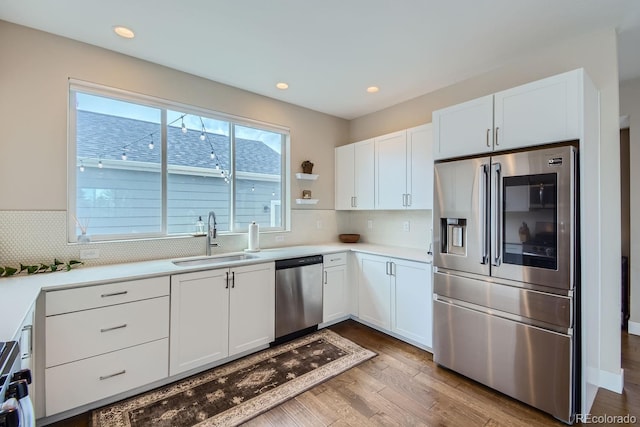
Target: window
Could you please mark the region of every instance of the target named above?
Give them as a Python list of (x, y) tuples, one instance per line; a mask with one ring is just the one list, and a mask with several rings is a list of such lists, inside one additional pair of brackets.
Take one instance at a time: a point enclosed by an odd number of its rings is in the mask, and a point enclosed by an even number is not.
[(286, 164), (289, 135), (286, 129), (156, 99), (76, 82), (70, 84), (70, 119), (69, 240), (74, 243), (84, 231), (94, 240), (109, 240), (193, 234), (199, 217), (206, 222), (209, 211), (215, 211), (219, 232), (245, 232), (252, 221), (256, 221), (263, 230), (287, 230)]

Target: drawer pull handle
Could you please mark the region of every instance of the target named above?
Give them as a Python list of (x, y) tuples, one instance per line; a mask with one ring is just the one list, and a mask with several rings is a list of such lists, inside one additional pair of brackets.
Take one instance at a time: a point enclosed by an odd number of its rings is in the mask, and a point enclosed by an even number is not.
[(127, 291), (122, 291), (120, 292), (110, 293), (106, 294), (102, 294), (101, 296), (102, 298), (115, 296), (124, 295), (125, 295), (129, 292)]
[(99, 380), (104, 380), (121, 375), (125, 374), (127, 370), (123, 370), (109, 375), (99, 377)]
[(100, 329), (101, 334), (102, 333), (119, 329), (126, 328), (127, 326), (127, 324), (121, 324), (123, 325), (113, 326), (115, 327), (104, 328)]

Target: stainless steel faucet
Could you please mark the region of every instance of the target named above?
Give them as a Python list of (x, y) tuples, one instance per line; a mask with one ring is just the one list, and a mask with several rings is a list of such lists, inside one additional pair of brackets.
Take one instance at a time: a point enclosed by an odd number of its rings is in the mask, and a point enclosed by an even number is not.
[[(217, 230), (216, 225), (217, 227), (216, 217), (214, 211), (210, 211), (208, 216), (207, 225), (207, 236), (206, 255), (209, 256), (211, 255), (211, 247), (217, 247), (220, 245), (216, 242), (211, 241), (217, 237)], [(213, 224), (211, 223), (213, 218)]]

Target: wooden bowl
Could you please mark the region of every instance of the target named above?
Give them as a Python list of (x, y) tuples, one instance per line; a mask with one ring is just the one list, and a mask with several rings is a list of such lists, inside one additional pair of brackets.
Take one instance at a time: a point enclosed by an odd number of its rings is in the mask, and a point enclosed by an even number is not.
[(357, 243), (360, 237), (360, 234), (340, 234), (339, 236), (339, 240), (343, 243)]

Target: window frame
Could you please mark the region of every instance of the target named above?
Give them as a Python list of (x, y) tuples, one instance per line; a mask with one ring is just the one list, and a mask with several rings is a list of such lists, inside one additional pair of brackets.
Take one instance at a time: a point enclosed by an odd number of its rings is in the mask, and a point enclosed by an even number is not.
[(168, 207), (167, 183), (169, 170), (167, 156), (167, 110), (178, 111), (193, 115), (229, 122), (230, 156), (230, 171), (231, 175), (229, 217), (229, 231), (220, 231), (219, 235), (234, 235), (246, 233), (248, 227), (234, 228), (234, 221), (237, 211), (235, 190), (236, 182), (236, 166), (235, 153), (236, 149), (235, 132), (235, 125), (243, 126), (281, 134), (282, 138), (280, 198), (281, 227), (261, 226), (260, 232), (287, 232), (291, 230), (291, 212), (290, 129), (286, 127), (173, 101), (152, 96), (75, 79), (69, 78), (67, 95), (68, 99), (67, 144), (67, 234), (69, 243), (77, 243), (76, 225), (77, 201), (77, 174), (79, 170), (77, 159), (77, 142), (76, 127), (77, 119), (75, 101), (77, 92), (85, 94), (104, 97), (160, 109), (161, 113), (161, 139), (160, 144), (162, 152), (161, 169), (161, 231), (156, 233), (139, 233), (99, 235), (91, 235), (92, 241), (101, 242), (129, 240), (162, 239), (182, 237), (191, 237), (193, 233), (168, 233), (168, 223), (167, 219)]

